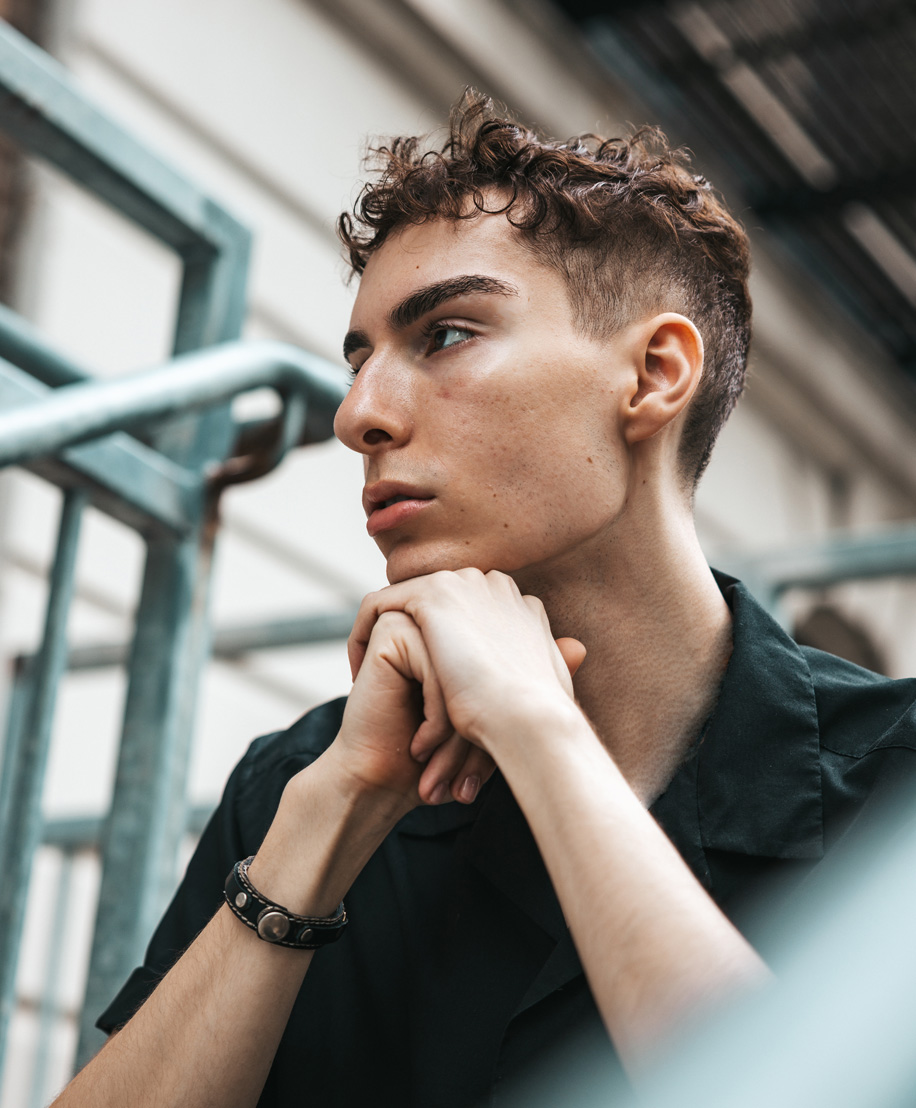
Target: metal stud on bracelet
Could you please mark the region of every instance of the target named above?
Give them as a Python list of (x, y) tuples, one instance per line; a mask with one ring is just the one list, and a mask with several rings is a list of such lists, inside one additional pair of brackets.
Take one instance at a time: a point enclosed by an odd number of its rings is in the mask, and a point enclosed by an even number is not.
[(300, 916), (266, 900), (251, 883), (247, 873), (249, 865), (254, 860), (252, 856), (237, 863), (227, 877), (224, 888), (225, 899), (232, 912), (247, 926), (256, 932), (265, 942), (297, 949), (316, 949), (339, 939), (347, 923), (347, 915), (343, 901), (332, 917), (312, 917)]

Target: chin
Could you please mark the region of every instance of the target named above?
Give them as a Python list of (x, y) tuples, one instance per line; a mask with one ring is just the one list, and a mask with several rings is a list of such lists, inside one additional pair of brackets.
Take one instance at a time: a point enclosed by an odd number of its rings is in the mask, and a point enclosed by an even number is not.
[(431, 557), (422, 558), (414, 557), (406, 558), (393, 555), (387, 559), (386, 574), (389, 584), (393, 585), (403, 581), (427, 575), (444, 570), (457, 570), (463, 568), (468, 568), (474, 564), (472, 560), (468, 559), (461, 560), (457, 558)]
[(451, 571), (469, 568), (475, 568), (485, 573), (495, 569), (510, 574), (514, 573), (517, 566), (508, 559), (467, 546), (466, 548), (447, 545), (434, 549), (412, 549), (397, 545), (386, 556), (386, 574), (390, 585), (445, 570)]

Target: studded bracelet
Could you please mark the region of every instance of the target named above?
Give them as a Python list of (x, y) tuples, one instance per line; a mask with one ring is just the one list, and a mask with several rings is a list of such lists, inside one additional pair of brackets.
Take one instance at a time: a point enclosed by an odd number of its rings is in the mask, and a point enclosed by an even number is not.
[(270, 943), (297, 949), (315, 949), (336, 941), (341, 935), (347, 923), (347, 915), (343, 901), (333, 916), (327, 917), (300, 916), (279, 905), (267, 901), (255, 888), (248, 877), (248, 867), (253, 860), (252, 856), (236, 863), (225, 880), (224, 893), (227, 904), (234, 914), (263, 940)]

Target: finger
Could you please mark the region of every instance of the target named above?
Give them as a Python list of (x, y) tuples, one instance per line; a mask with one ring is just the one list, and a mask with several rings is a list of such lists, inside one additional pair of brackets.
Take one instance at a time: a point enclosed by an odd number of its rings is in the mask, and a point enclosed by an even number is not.
[(467, 753), (464, 762), (453, 777), (450, 791), (455, 800), (467, 804), (471, 803), (475, 800), (480, 788), (490, 778), (496, 767), (491, 757), (479, 747), (471, 746)]
[[(418, 683), (422, 694), (423, 718), (411, 741), (410, 753), (418, 761), (425, 761), (435, 749), (451, 737), (453, 728), (449, 719), (442, 690), (419, 629), (411, 618), (403, 612), (382, 612), (375, 624), (369, 648), (375, 650), (392, 665), (404, 679)], [(379, 636), (383, 641), (377, 644)], [(415, 753), (414, 747), (422, 756)]]
[(445, 704), (438, 681), (430, 667), (431, 678), (423, 683), (422, 689), (424, 712), (424, 718), (411, 741), (409, 752), (412, 758), (420, 764), (427, 763), (436, 750), (449, 740), (454, 732)]
[(379, 612), (375, 602), (376, 593), (369, 593), (362, 600), (347, 642), (348, 659), (351, 671), (351, 680), (355, 680), (366, 654), (370, 638), (378, 617)]
[(426, 804), (439, 804), (451, 799), (449, 790), (453, 779), (465, 760), (470, 744), (454, 731), (450, 738), (434, 751), (422, 773), (418, 787), (420, 797)]
[(374, 626), (382, 613), (389, 611), (408, 611), (408, 605), (414, 594), (411, 581), (398, 585), (392, 586), (367, 594), (361, 603), (348, 640), (348, 653), (351, 669), (351, 674), (354, 679), (364, 659)]
[(424, 686), (424, 720), (412, 739), (409, 752), (412, 758), (421, 765), (428, 762), (434, 751), (449, 739), (455, 730), (450, 722), (440, 691), (437, 699), (427, 711), (426, 698), (426, 690)]
[(579, 668), (585, 659), (587, 652), (586, 647), (579, 640), (568, 637), (562, 637), (556, 640), (556, 645), (569, 671), (570, 677), (574, 677)]
[(382, 613), (392, 611), (402, 611), (411, 616), (422, 630), (424, 626), (424, 613), (426, 604), (432, 589), (448, 591), (451, 582), (453, 599), (455, 578), (463, 577), (466, 581), (484, 577), (477, 569), (463, 569), (458, 571), (439, 571), (400, 582), (369, 594), (362, 601), (348, 640), (348, 653), (350, 658), (351, 670), (360, 668), (374, 625)]
[(554, 640), (545, 608), (539, 598), (526, 594), (523, 599), (531, 612), (537, 619), (546, 638), (550, 643), (550, 653), (552, 665), (558, 679), (568, 693), (572, 694), (571, 680), (584, 660), (587, 651), (582, 643), (573, 638), (563, 637)]

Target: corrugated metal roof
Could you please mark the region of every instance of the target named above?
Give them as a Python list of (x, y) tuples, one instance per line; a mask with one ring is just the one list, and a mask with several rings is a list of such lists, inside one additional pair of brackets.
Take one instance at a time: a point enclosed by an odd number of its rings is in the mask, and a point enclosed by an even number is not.
[(715, 151), (731, 181), (763, 225), (780, 236), (815, 276), (881, 341), (916, 384), (916, 2), (912, 0), (692, 0), (672, 3), (554, 0), (581, 29), (604, 64), (681, 137)]

